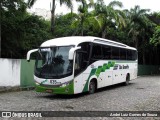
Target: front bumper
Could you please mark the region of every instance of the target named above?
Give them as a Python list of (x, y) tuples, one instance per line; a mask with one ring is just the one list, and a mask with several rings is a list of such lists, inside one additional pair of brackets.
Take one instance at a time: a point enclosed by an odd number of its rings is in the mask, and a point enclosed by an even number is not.
[(36, 85), (36, 92), (43, 92), (55, 94), (74, 94), (74, 87), (73, 80), (70, 84), (64, 87), (52, 87), (54, 88), (50, 87), (45, 87), (40, 85)]

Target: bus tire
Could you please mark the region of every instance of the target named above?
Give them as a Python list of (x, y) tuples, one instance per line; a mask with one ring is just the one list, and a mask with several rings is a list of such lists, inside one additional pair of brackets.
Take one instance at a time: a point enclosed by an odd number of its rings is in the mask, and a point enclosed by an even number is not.
[(96, 89), (96, 81), (95, 80), (91, 80), (89, 86), (89, 94), (91, 94), (95, 93)]
[(126, 76), (125, 86), (126, 84), (126, 86), (129, 85), (130, 77), (129, 72)]

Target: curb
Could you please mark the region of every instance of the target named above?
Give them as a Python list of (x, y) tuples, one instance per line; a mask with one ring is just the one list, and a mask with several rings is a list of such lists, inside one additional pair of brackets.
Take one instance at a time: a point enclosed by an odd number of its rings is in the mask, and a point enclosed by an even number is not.
[(34, 90), (36, 88), (34, 87), (26, 87), (14, 86), (15, 87), (11, 86), (0, 86), (0, 93), (12, 92), (25, 91)]
[(10, 92), (15, 91), (20, 91), (20, 87), (18, 86), (13, 86), (15, 87), (9, 86), (0, 86), (0, 93)]

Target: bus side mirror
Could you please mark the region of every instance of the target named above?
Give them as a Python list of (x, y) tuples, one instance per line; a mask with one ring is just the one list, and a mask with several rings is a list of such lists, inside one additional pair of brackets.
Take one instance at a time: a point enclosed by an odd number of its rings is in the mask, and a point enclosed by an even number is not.
[(38, 49), (34, 49), (27, 52), (27, 60), (29, 63), (30, 59), (30, 55), (34, 52), (38, 51)]
[(79, 49), (81, 49), (81, 47), (74, 47), (76, 48), (71, 48), (69, 51), (69, 60), (73, 60), (74, 56), (74, 52)]

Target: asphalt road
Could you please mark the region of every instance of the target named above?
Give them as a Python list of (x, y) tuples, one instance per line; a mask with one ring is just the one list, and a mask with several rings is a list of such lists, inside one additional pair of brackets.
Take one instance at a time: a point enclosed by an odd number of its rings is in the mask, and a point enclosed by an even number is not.
[[(1, 93), (0, 96), (0, 107), (1, 111), (160, 111), (160, 76), (147, 76), (143, 77), (139, 77), (135, 80), (130, 81), (130, 83), (128, 86), (124, 86), (121, 84), (103, 88), (98, 90), (95, 94), (82, 94), (69, 96), (61, 95), (53, 95), (46, 93), (38, 93), (34, 91), (23, 91), (17, 92)], [(102, 119), (104, 118), (99, 118)], [(151, 119), (150, 117), (149, 120)], [(157, 119), (159, 118), (154, 118)]]

